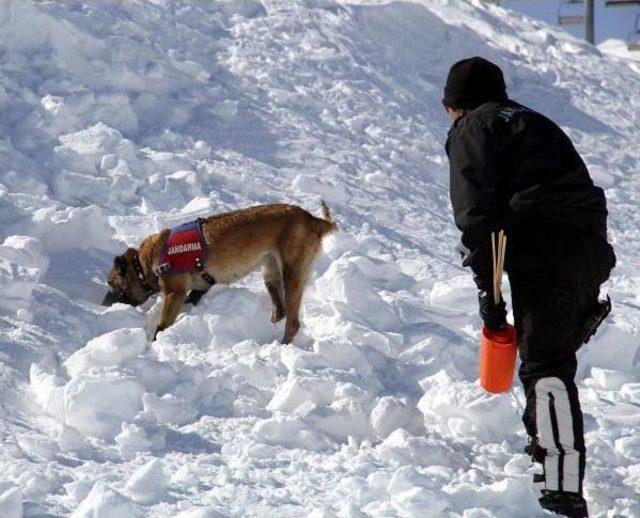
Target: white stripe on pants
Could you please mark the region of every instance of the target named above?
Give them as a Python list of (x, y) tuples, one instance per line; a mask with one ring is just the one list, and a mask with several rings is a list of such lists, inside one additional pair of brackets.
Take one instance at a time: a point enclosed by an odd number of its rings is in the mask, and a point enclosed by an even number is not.
[[(545, 458), (545, 481), (546, 489), (551, 490), (573, 492), (579, 492), (580, 476), (579, 462), (580, 454), (575, 448), (574, 424), (567, 390), (565, 384), (557, 377), (540, 378), (535, 384), (536, 406), (536, 425), (539, 445), (547, 451)], [(558, 434), (558, 442), (554, 437), (553, 420), (557, 426)], [(555, 411), (555, 419), (551, 412), (552, 404)]]

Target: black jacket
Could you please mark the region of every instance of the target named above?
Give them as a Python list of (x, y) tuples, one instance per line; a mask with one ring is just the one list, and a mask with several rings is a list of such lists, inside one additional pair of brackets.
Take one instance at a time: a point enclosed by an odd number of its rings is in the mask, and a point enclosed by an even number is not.
[(488, 102), (456, 121), (449, 132), (446, 148), (450, 163), (450, 192), (456, 226), (462, 231), (461, 246), (464, 256), (463, 264), (473, 268), (479, 288), (491, 287), (492, 266), (490, 236), (492, 231), (504, 228), (509, 238), (523, 238), (529, 229), (544, 227), (595, 234), (606, 240), (607, 209), (603, 190), (593, 184), (585, 165), (567, 136), (554, 122), (534, 111), (510, 100), (502, 102)]

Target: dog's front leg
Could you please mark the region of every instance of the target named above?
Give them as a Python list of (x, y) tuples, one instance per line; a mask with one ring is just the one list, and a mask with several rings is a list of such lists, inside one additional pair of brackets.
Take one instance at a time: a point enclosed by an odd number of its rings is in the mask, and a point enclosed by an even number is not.
[(180, 290), (182, 291), (165, 292), (162, 306), (159, 319), (156, 328), (154, 335), (154, 341), (158, 333), (173, 324), (185, 300), (185, 290)]

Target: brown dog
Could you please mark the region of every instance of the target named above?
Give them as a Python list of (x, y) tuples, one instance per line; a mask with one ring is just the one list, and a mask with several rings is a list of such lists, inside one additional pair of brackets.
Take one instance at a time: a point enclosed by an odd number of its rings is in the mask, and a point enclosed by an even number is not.
[(231, 283), (261, 266), (264, 281), (272, 302), (271, 321), (275, 323), (287, 317), (282, 343), (290, 343), (300, 328), (299, 309), (307, 277), (324, 235), (337, 230), (326, 204), (322, 201), (323, 219), (317, 218), (298, 206), (279, 204), (257, 206), (210, 217), (202, 221), (202, 235), (211, 252), (202, 269), (178, 274), (163, 274), (158, 268), (158, 258), (171, 231), (167, 229), (146, 238), (138, 249), (128, 248), (123, 255), (116, 257), (108, 278), (110, 289), (103, 302), (104, 306), (119, 302), (137, 306), (145, 302), (151, 295), (162, 291), (164, 298), (154, 337), (174, 322), (184, 301), (196, 304), (213, 283)]

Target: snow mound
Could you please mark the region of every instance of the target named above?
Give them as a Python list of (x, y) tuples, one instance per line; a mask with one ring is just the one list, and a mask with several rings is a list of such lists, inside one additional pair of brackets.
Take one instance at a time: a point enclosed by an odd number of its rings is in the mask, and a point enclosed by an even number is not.
[(68, 358), (63, 365), (70, 377), (76, 377), (87, 372), (96, 367), (121, 366), (136, 357), (146, 349), (147, 342), (145, 333), (143, 329), (119, 329), (90, 340), (84, 348), (80, 349)]
[(85, 498), (71, 515), (72, 518), (116, 518), (129, 517), (134, 518), (142, 515), (142, 512), (128, 499), (123, 495), (101, 482), (97, 482)]
[(142, 409), (142, 397), (144, 389), (135, 378), (122, 371), (106, 371), (80, 375), (72, 379), (64, 388), (64, 407), (65, 423), (77, 429), (85, 435), (92, 435), (103, 438), (112, 438), (120, 431), (122, 422), (132, 419)]
[(150, 423), (183, 425), (194, 420), (199, 411), (201, 405), (207, 405), (218, 388), (216, 380), (209, 380), (201, 370), (183, 365), (173, 367), (171, 362), (164, 362), (144, 353), (148, 344), (144, 330), (139, 328), (128, 328), (114, 330), (89, 341), (85, 347), (75, 352), (62, 364), (60, 373), (50, 372), (42, 366), (33, 363), (31, 370), (31, 386), (37, 401), (45, 411), (59, 422), (85, 435), (103, 439), (116, 440), (124, 457), (141, 448), (151, 450), (158, 441), (148, 440), (146, 432), (142, 431), (144, 438), (141, 442), (130, 438), (131, 429), (126, 427), (138, 418)]
[(168, 482), (168, 478), (164, 472), (162, 464), (158, 459), (154, 459), (143, 466), (133, 474), (126, 484), (127, 491), (133, 501), (139, 504), (146, 505), (151, 505), (170, 498), (166, 487)]
[(4, 242), (0, 247), (0, 285), (3, 295), (0, 299), (0, 309), (16, 311), (20, 308), (28, 308), (33, 290), (45, 273), (49, 264), (48, 258), (43, 254), (39, 240), (29, 236), (18, 236), (14, 235), (6, 238)]
[[(640, 61), (640, 53), (637, 51), (630, 51), (626, 41), (618, 39), (607, 39), (598, 45), (599, 50), (606, 54), (619, 58), (635, 61)], [(640, 70), (640, 66), (629, 62), (629, 66), (637, 71)]]
[(518, 409), (514, 407), (508, 396), (493, 395), (479, 391), (476, 383), (462, 382), (455, 382), (444, 370), (420, 382), (425, 394), (419, 402), (418, 407), (424, 415), (426, 428), (436, 430), (443, 434), (456, 436), (461, 438), (472, 437), (484, 442), (489, 441), (498, 434), (514, 434), (518, 432), (521, 425)]
[(400, 428), (405, 429), (416, 434), (420, 433), (422, 429), (421, 423), (423, 416), (416, 408), (409, 405), (397, 398), (392, 396), (386, 396), (381, 398), (371, 412), (371, 424), (375, 432), (379, 437), (386, 438), (395, 430)]

